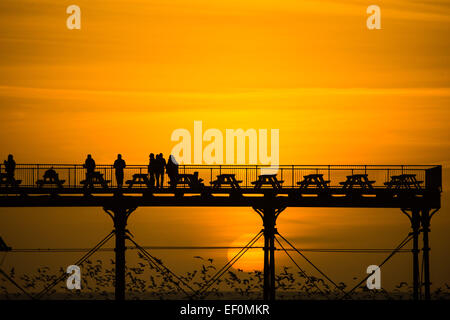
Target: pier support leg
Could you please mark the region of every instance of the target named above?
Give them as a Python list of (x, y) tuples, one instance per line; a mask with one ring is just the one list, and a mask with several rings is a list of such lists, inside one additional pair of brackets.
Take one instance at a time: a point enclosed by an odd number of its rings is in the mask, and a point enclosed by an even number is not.
[(275, 235), (277, 234), (276, 223), (277, 216), (285, 209), (275, 205), (274, 201), (267, 199), (263, 208), (253, 208), (261, 217), (263, 221), (264, 249), (264, 272), (263, 295), (263, 299), (267, 301), (271, 301), (275, 300), (276, 293), (275, 286)]
[(413, 240), (413, 247), (412, 251), (413, 259), (413, 300), (419, 300), (419, 287), (420, 283), (419, 270), (419, 251), (420, 251), (418, 247), (419, 243), (420, 223), (420, 211), (417, 209), (412, 209), (411, 216), (411, 220)]
[(264, 228), (264, 300), (275, 300), (275, 252), (274, 239), (276, 231), (275, 225), (276, 221), (275, 209), (267, 206), (264, 210), (263, 220)]
[(430, 300), (431, 298), (430, 288), (431, 284), (430, 279), (430, 266), (429, 253), (430, 249), (429, 245), (430, 219), (429, 209), (423, 209), (421, 218), (423, 234), (423, 262), (424, 282), (425, 300)]
[(115, 237), (115, 299), (120, 301), (125, 300), (125, 262), (126, 264), (125, 255), (126, 248), (125, 241), (127, 238), (127, 229), (126, 231), (127, 220), (129, 216), (136, 208), (126, 208), (118, 206), (117, 207), (107, 208), (103, 209), (113, 218)]

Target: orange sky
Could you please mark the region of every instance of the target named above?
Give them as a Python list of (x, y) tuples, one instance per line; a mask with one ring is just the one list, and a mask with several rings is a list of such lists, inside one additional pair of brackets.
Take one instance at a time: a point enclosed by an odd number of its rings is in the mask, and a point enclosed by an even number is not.
[[(398, 0), (376, 2), (382, 10), (381, 30), (367, 31), (365, 20), (368, 1), (227, 0), (113, 1), (2, 0), (0, 4), (0, 158), (12, 152), (19, 163), (47, 162), (79, 163), (91, 152), (99, 163), (110, 163), (120, 151), (128, 163), (143, 164), (151, 151), (169, 153), (174, 144), (170, 139), (171, 132), (179, 127), (193, 130), (193, 120), (202, 120), (205, 129), (280, 128), (280, 164), (402, 163), (449, 164), (450, 156), (450, 58), (450, 6), (442, 1), (427, 2)], [(408, 230), (408, 223), (398, 210), (352, 210), (290, 209), (279, 220), (280, 227), (303, 247), (323, 246), (334, 247), (394, 246)], [(129, 221), (144, 244), (180, 244), (230, 244), (243, 235), (260, 231), (259, 218), (248, 210), (212, 209), (142, 209)], [(101, 237), (98, 231), (112, 228), (105, 216), (97, 210), (84, 209), (81, 221), (76, 210), (48, 210), (0, 209), (1, 235), (15, 247), (50, 246), (56, 241), (63, 246), (91, 246)], [(446, 232), (450, 224), (445, 191), (442, 211), (434, 218), (432, 237), (432, 276), (438, 284), (447, 281), (450, 262), (446, 254), (450, 238)], [(74, 3), (81, 7), (82, 30), (66, 30), (66, 7)], [(347, 259), (320, 257), (319, 261), (332, 271), (334, 261), (340, 261), (336, 277), (351, 278), (341, 266)], [(387, 278), (394, 279), (410, 264), (406, 256)], [(33, 220), (36, 210), (46, 224), (38, 229), (23, 217)], [(360, 258), (351, 260), (354, 271), (361, 273), (366, 260)], [(54, 231), (77, 225), (69, 239)], [(390, 230), (383, 239), (374, 240), (383, 228)], [(61, 213), (68, 214), (63, 223)], [(449, 177), (444, 169), (446, 185)]]

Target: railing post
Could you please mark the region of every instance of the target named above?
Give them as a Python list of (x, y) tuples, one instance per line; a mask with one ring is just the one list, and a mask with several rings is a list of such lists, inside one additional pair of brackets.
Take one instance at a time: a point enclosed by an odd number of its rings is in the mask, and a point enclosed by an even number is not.
[(294, 165), (292, 165), (291, 168), (292, 172), (291, 177), (292, 175), (291, 182), (291, 187), (294, 188), (295, 188), (295, 183), (294, 178), (295, 180), (294, 173)]
[(245, 182), (245, 186), (247, 189), (248, 185), (248, 169), (246, 166), (245, 171), (245, 177), (246, 175)]

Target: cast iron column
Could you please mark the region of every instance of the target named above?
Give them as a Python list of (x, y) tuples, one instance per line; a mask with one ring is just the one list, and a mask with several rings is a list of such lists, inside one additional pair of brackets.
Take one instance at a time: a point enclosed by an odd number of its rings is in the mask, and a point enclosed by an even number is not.
[(419, 297), (419, 287), (420, 283), (419, 270), (419, 250), (418, 245), (419, 241), (420, 217), (420, 209), (412, 209), (411, 216), (411, 220), (413, 239), (413, 247), (412, 251), (413, 257), (413, 299), (418, 301)]
[(271, 205), (266, 205), (263, 211), (264, 239), (264, 300), (275, 300), (275, 247), (274, 243), (276, 230), (275, 226), (276, 220), (275, 210)]
[(429, 253), (430, 249), (429, 244), (430, 220), (429, 209), (422, 209), (422, 216), (423, 242), (423, 253), (424, 275), (424, 282), (425, 300), (430, 300), (431, 296), (430, 291), (430, 284), (431, 286), (430, 277), (430, 268)]
[(125, 300), (125, 291), (126, 287), (125, 280), (125, 253), (126, 249), (125, 242), (128, 236), (127, 235), (128, 231), (126, 230), (127, 220), (130, 214), (136, 209), (135, 207), (129, 208), (128, 208), (119, 204), (103, 209), (113, 218), (115, 237), (115, 299), (120, 301)]

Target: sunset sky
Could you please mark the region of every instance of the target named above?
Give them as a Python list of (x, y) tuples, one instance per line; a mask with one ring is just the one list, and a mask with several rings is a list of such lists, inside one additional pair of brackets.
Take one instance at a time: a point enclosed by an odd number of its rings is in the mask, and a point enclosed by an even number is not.
[[(3, 161), (11, 152), (19, 163), (81, 163), (90, 152), (98, 163), (110, 164), (120, 152), (128, 164), (145, 164), (150, 152), (169, 154), (174, 144), (169, 138), (176, 128), (193, 129), (193, 121), (202, 120), (204, 128), (231, 129), (280, 129), (280, 164), (442, 164), (444, 168), (443, 209), (433, 218), (431, 237), (432, 280), (435, 287), (450, 281), (449, 232), (450, 223), (447, 186), (450, 179), (447, 168), (450, 162), (450, 4), (444, 1), (393, 0), (389, 1), (207, 0), (112, 0), (108, 1), (88, 0), (1, 0), (0, 5), (0, 157)], [(409, 231), (409, 223), (399, 210), (331, 209), (299, 209), (287, 209), (278, 220), (278, 228), (299, 247), (394, 248)], [(129, 227), (142, 245), (230, 245), (261, 230), (260, 218), (249, 209), (235, 208), (139, 208), (130, 219)], [(0, 235), (12, 247), (91, 247), (112, 229), (112, 223), (100, 209), (2, 209), (0, 213)], [(337, 279), (351, 283), (352, 276), (364, 276), (367, 265), (381, 262), (384, 256), (311, 254), (311, 258)], [(410, 254), (402, 254), (383, 271), (387, 287), (411, 279)], [(76, 257), (9, 254), (5, 266), (21, 265), (68, 264)], [(66, 7), (76, 3), (81, 9), (81, 30), (67, 30)], [(187, 268), (196, 252), (155, 252), (172, 265), (182, 256), (184, 262), (175, 268)], [(368, 30), (366, 8), (373, 3), (381, 7), (381, 30)], [(227, 252), (207, 252), (223, 263), (227, 260)]]

